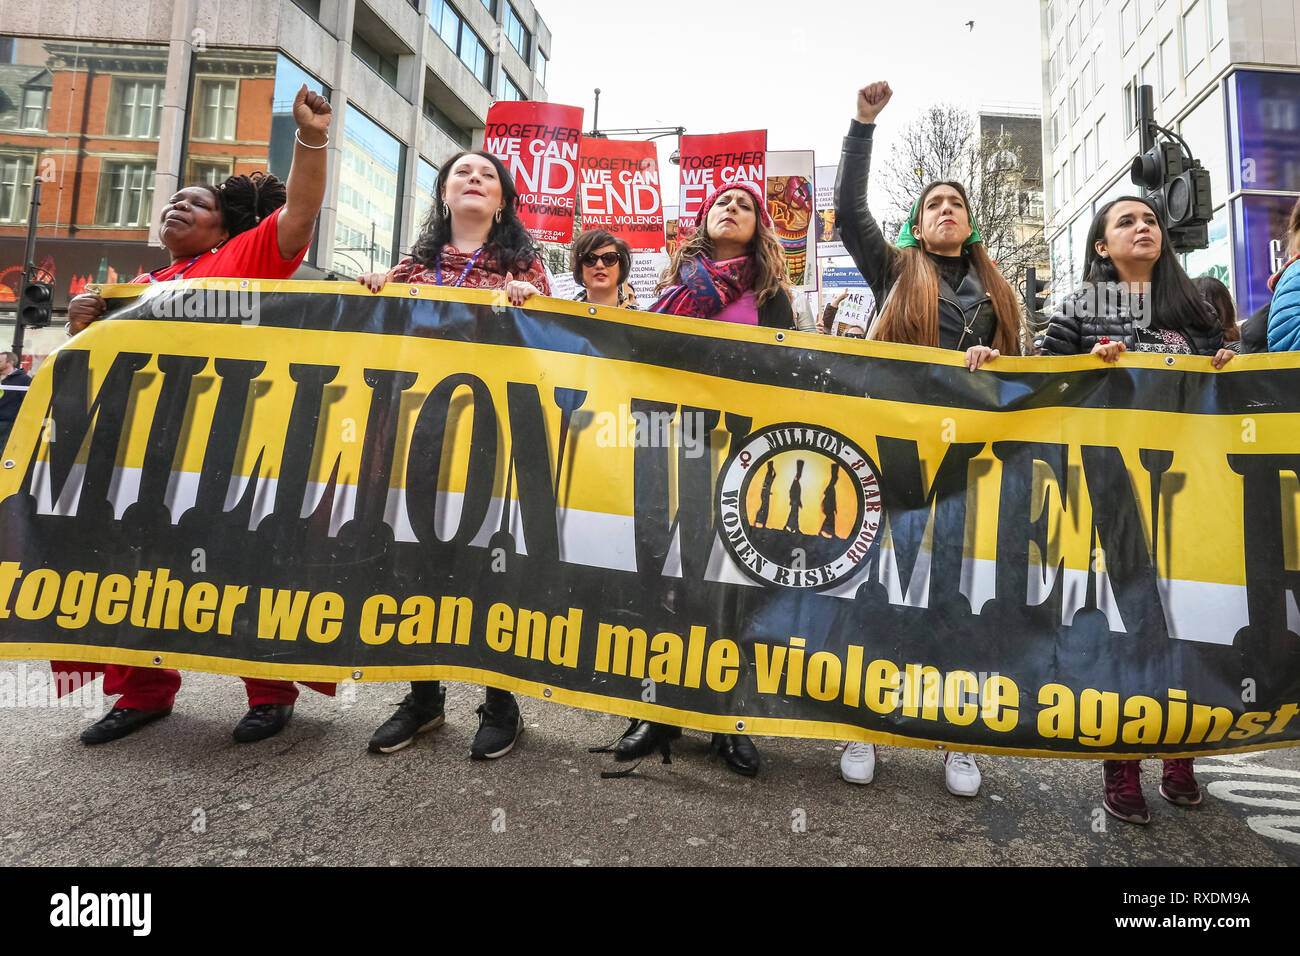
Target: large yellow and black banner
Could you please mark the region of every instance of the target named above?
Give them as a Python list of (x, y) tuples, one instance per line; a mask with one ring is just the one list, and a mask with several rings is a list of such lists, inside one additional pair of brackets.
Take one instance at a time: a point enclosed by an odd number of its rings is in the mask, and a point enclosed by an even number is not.
[(392, 285), (376, 296), (356, 285), (207, 281), (105, 290), (115, 311), (49, 357), (37, 376), (5, 449), (0, 478), (0, 657), (84, 660), (312, 681), (454, 679), (493, 684), (554, 701), (709, 729), (1045, 755), (1189, 755), (1290, 745), (1300, 739), (1300, 482), (1300, 357), (1241, 357), (1216, 373), (1205, 358), (1129, 355), (1115, 368), (1094, 359), (1002, 359), (972, 374), (960, 354), (612, 310), (539, 298), (520, 310), (492, 293)]

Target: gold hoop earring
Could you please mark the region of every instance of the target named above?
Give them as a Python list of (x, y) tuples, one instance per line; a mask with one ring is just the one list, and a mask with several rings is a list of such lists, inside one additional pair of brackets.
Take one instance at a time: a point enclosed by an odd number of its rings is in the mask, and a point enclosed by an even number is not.
[(499, 224), (501, 222), (503, 209), (498, 209), (494, 217), (494, 221)]
[(449, 208), (445, 201), (441, 203), (442, 213), (445, 219), (449, 219), (450, 215)]

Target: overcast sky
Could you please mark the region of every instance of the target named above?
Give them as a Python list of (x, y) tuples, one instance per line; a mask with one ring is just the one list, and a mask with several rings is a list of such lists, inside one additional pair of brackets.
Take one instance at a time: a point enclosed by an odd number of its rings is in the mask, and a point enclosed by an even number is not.
[[(838, 163), (840, 140), (854, 112), (856, 89), (876, 79), (887, 79), (895, 91), (878, 133), (887, 146), (889, 131), (935, 101), (952, 101), (973, 109), (997, 105), (1041, 110), (1039, 0), (651, 0), (644, 2), (585, 0), (534, 0), (554, 36), (546, 86), (550, 101), (584, 107), (584, 129), (592, 126), (593, 87), (601, 87), (600, 128), (679, 126), (697, 134), (767, 128), (769, 149), (815, 149), (819, 166)], [(666, 161), (677, 142), (672, 136), (658, 141), (665, 203), (677, 203), (677, 168)]]

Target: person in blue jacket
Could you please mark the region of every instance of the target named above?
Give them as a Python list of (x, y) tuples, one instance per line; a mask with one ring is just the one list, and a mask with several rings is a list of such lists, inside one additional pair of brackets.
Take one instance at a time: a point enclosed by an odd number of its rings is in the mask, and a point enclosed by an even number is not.
[(1290, 237), (1289, 248), (1289, 260), (1278, 273), (1270, 279), (1269, 286), (1273, 293), (1268, 318), (1267, 332), (1268, 350), (1272, 352), (1300, 350), (1300, 199), (1291, 211), (1289, 226)]

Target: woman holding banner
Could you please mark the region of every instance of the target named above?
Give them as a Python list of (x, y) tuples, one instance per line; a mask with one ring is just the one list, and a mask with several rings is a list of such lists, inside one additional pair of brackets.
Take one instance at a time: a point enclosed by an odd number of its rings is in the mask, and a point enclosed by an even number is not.
[(655, 291), (661, 295), (649, 311), (783, 329), (793, 329), (794, 315), (783, 249), (775, 233), (762, 195), (752, 183), (740, 181), (722, 185), (706, 198), (695, 219), (695, 230), (676, 250)]
[[(693, 234), (676, 248), (656, 290), (663, 293), (649, 311), (661, 313), (786, 329), (793, 328), (794, 315), (786, 278), (785, 257), (759, 190), (747, 181), (724, 184), (707, 197), (697, 215)], [(634, 720), (626, 733), (610, 748), (618, 761), (637, 760), (659, 750), (667, 754), (670, 742), (682, 734), (680, 728), (645, 720)], [(713, 734), (712, 746), (732, 770), (746, 776), (757, 775), (761, 759), (752, 741), (743, 734)]]
[(581, 289), (575, 297), (575, 301), (611, 307), (637, 309), (635, 301), (628, 298), (625, 288), (631, 267), (631, 255), (629, 246), (625, 241), (603, 230), (595, 229), (582, 232), (574, 242), (571, 253), (571, 265), (574, 280)]
[[(512, 304), (521, 306), (531, 295), (549, 295), (550, 287), (538, 248), (517, 216), (517, 193), (512, 176), (498, 158), (485, 151), (464, 151), (444, 163), (435, 183), (436, 201), (408, 256), (386, 273), (363, 274), (358, 281), (377, 294), (389, 281), (478, 289), (503, 290)], [(445, 721), (445, 692), (438, 681), (415, 682), (393, 716), (376, 730), (368, 744), (371, 753), (390, 753), (408, 746), (418, 734), (440, 727)], [(488, 686), (485, 702), (476, 709), (481, 723), (471, 746), (471, 759), (495, 759), (511, 751), (524, 725), (516, 700), (508, 691)]]
[[(1222, 369), (1235, 353), (1224, 346), (1224, 329), (1217, 315), (1179, 264), (1161, 217), (1146, 199), (1122, 196), (1099, 209), (1087, 235), (1082, 287), (1062, 301), (1048, 326), (1043, 345), (1043, 355), (1093, 354), (1112, 364), (1126, 351), (1209, 356), (1215, 369)], [(1103, 760), (1104, 808), (1113, 816), (1130, 823), (1147, 824), (1150, 818), (1141, 787), (1140, 760)], [(1201, 793), (1193, 771), (1193, 759), (1164, 759), (1160, 795), (1177, 806), (1191, 806), (1201, 802)]]
[[(327, 131), (332, 117), (329, 102), (303, 85), (296, 96), (292, 111), (296, 124), (294, 157), (287, 183), (264, 173), (231, 176), (217, 186), (193, 185), (178, 190), (163, 207), (158, 236), (171, 257), (170, 265), (134, 278), (134, 283), (154, 283), (192, 278), (287, 279), (297, 270), (310, 244), (325, 190)], [(176, 670), (107, 664), (104, 668), (104, 693), (121, 695), (112, 710), (81, 734), (82, 741), (90, 746), (119, 739), (170, 713), (182, 678)], [(232, 731), (236, 742), (251, 742), (274, 736), (288, 724), (298, 692), (292, 682), (245, 678), (249, 710)], [(69, 302), (69, 334), (77, 334), (106, 313), (108, 305), (100, 295), (84, 293)], [(333, 694), (333, 685), (310, 685), (316, 689)], [(86, 670), (86, 665), (70, 665), (77, 670)]]
[[(844, 139), (838, 177), (836, 218), (848, 251), (881, 307), (868, 335), (870, 339), (962, 351), (971, 372), (1004, 354), (1023, 355), (1024, 329), (1018, 298), (991, 260), (972, 217), (965, 187), (957, 182), (934, 182), (920, 192), (902, 229), (896, 247), (888, 243), (868, 207), (869, 167), (876, 119), (893, 96), (888, 82), (875, 82), (857, 92), (857, 115)], [(982, 777), (973, 755), (950, 751), (943, 754), (945, 784), (952, 795), (971, 797), (978, 795)], [(875, 777), (876, 745), (850, 741), (841, 756), (841, 776), (850, 783), (867, 784)]]

